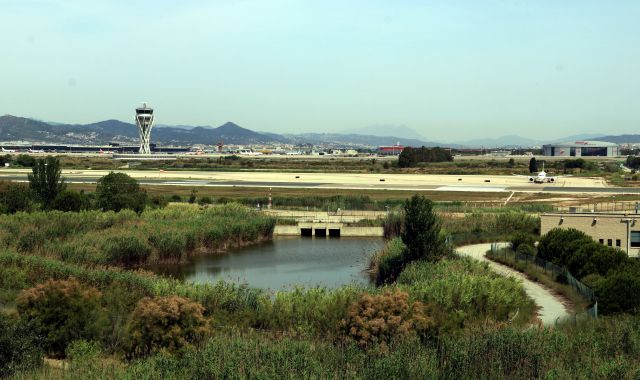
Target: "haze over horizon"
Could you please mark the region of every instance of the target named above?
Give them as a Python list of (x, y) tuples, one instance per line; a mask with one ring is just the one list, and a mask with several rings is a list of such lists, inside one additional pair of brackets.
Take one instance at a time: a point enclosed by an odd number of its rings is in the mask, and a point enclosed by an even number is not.
[(508, 135), (559, 137), (585, 133), (617, 134), (636, 133), (640, 122), (640, 77), (637, 70), (640, 48), (636, 40), (640, 32), (640, 2), (624, 0), (613, 3), (594, 1), (492, 1), (488, 2), (456, 1), (419, 3), (411, 1), (298, 2), (286, 0), (262, 1), (185, 1), (180, 3), (139, 1), (134, 4), (120, 0), (109, 2), (87, 1), (11, 0), (0, 3), (0, 32), (3, 36), (2, 73), (0, 77), (0, 113), (66, 123), (88, 123), (109, 119), (133, 122), (133, 109), (145, 100), (157, 109), (157, 123), (166, 124), (218, 126), (229, 120), (252, 130), (278, 133), (337, 132), (387, 125), (408, 127), (432, 141), (456, 141)]

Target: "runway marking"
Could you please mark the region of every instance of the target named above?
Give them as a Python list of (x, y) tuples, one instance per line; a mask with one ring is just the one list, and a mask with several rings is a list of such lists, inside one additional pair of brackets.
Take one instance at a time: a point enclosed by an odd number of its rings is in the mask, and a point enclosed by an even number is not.
[(512, 191), (510, 195), (506, 200), (504, 203), (505, 207), (507, 204), (512, 198), (515, 193), (515, 191)]
[(449, 191), (470, 192), (502, 192), (507, 191), (505, 187), (481, 186), (450, 186), (441, 186), (436, 188), (435, 190), (440, 191)]

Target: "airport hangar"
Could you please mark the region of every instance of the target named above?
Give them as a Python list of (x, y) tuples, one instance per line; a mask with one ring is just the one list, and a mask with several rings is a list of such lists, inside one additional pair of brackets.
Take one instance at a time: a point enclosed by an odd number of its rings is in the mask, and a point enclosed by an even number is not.
[(591, 157), (595, 156), (610, 157), (615, 157), (620, 155), (620, 149), (618, 145), (614, 143), (598, 141), (577, 141), (572, 142), (549, 144), (543, 145), (543, 156), (570, 157)]

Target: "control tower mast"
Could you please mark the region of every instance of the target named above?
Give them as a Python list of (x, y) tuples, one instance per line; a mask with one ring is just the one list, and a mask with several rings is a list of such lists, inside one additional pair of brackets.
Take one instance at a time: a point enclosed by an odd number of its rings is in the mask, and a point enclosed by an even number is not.
[(143, 103), (143, 107), (136, 108), (136, 116), (135, 118), (137, 127), (138, 127), (140, 139), (140, 143), (139, 154), (150, 154), (150, 133), (153, 126), (154, 118), (153, 113), (153, 109), (147, 106), (147, 103)]

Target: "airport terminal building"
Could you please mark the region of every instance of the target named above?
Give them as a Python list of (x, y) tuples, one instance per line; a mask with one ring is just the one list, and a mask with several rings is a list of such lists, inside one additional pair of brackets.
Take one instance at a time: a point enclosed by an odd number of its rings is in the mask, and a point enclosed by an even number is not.
[(576, 141), (574, 142), (560, 143), (543, 145), (543, 155), (546, 156), (569, 157), (591, 157), (595, 156), (606, 157), (614, 157), (620, 155), (620, 149), (618, 145), (614, 143), (598, 141)]

